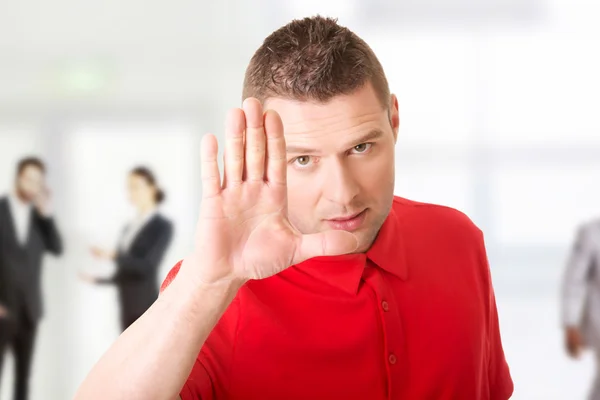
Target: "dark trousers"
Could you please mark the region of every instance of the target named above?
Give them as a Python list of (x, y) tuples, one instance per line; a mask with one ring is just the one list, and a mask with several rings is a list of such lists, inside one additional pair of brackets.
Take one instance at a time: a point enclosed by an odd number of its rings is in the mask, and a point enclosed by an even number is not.
[(9, 346), (12, 349), (15, 361), (14, 400), (27, 400), (28, 396), (29, 382), (34, 345), (37, 327), (37, 323), (30, 320), (24, 310), (20, 310), (16, 315), (9, 315), (8, 318), (0, 318), (0, 378), (2, 375), (2, 370), (5, 351)]

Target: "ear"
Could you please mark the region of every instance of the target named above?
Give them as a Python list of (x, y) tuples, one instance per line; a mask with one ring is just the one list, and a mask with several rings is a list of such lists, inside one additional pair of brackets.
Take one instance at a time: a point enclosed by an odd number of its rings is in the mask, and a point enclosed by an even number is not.
[(391, 125), (393, 131), (394, 139), (396, 143), (400, 124), (399, 117), (399, 109), (398, 100), (396, 95), (392, 94), (390, 98), (389, 112), (389, 116)]

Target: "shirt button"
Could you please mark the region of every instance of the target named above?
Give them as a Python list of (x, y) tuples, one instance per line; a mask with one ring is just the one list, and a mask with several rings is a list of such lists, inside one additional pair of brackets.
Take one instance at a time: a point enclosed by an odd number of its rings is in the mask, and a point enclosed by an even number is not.
[(386, 301), (382, 301), (381, 305), (383, 310), (383, 311), (388, 312), (389, 310), (389, 305)]
[(397, 360), (396, 356), (394, 354), (390, 354), (388, 359), (390, 364), (394, 365), (395, 363), (396, 365)]

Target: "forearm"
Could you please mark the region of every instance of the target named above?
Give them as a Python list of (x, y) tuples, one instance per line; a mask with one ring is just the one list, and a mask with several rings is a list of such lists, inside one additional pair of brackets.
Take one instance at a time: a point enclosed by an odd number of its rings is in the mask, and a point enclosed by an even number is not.
[(40, 215), (40, 224), (44, 237), (44, 241), (48, 250), (54, 254), (59, 255), (61, 254), (63, 250), (62, 239), (53, 218), (49, 216), (45, 217)]
[(118, 282), (118, 279), (116, 274), (111, 277), (105, 278), (96, 278), (93, 283), (97, 284), (98, 285), (112, 285)]
[(131, 276), (134, 278), (143, 278), (146, 273), (150, 270), (156, 269), (163, 257), (170, 240), (170, 236), (164, 236), (155, 244), (150, 252), (142, 257), (137, 257), (130, 254), (120, 252), (116, 254), (115, 260), (120, 270), (126, 274)]
[(95, 366), (83, 383), (77, 394), (75, 399), (91, 400), (95, 399), (152, 400), (176, 398), (188, 376), (203, 344), (239, 289), (241, 283), (229, 283), (209, 286), (194, 283), (194, 279), (187, 275), (183, 266), (180, 273), (149, 310), (121, 335)]
[(125, 274), (135, 278), (139, 278), (144, 276), (144, 273), (156, 267), (156, 262), (148, 257), (149, 258), (139, 257), (135, 257), (128, 254), (118, 253), (116, 256), (115, 261), (120, 271)]
[(590, 275), (590, 269), (593, 264), (593, 254), (592, 250), (594, 247), (593, 242), (590, 238), (590, 232), (584, 227), (579, 230), (572, 250), (568, 260), (562, 287), (562, 321), (564, 326), (578, 326), (582, 316), (587, 296), (587, 292)]
[(583, 261), (577, 269), (573, 268), (567, 271), (567, 275), (562, 287), (561, 314), (562, 325), (565, 327), (572, 326), (579, 326), (583, 313), (587, 297), (588, 286), (587, 277), (587, 262)]
[(576, 327), (580, 326), (583, 315), (583, 311), (585, 306), (585, 298), (578, 299), (563, 300), (562, 308), (561, 313), (561, 322), (563, 328)]

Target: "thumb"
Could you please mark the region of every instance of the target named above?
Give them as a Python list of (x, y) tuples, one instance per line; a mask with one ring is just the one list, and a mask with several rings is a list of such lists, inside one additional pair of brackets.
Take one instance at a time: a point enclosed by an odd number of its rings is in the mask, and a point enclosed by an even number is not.
[(297, 264), (310, 258), (321, 256), (332, 256), (345, 254), (354, 252), (358, 247), (359, 244), (356, 236), (349, 232), (341, 230), (330, 230), (324, 232), (301, 235), (299, 239), (299, 243), (296, 247), (296, 251), (293, 260), (293, 264)]

